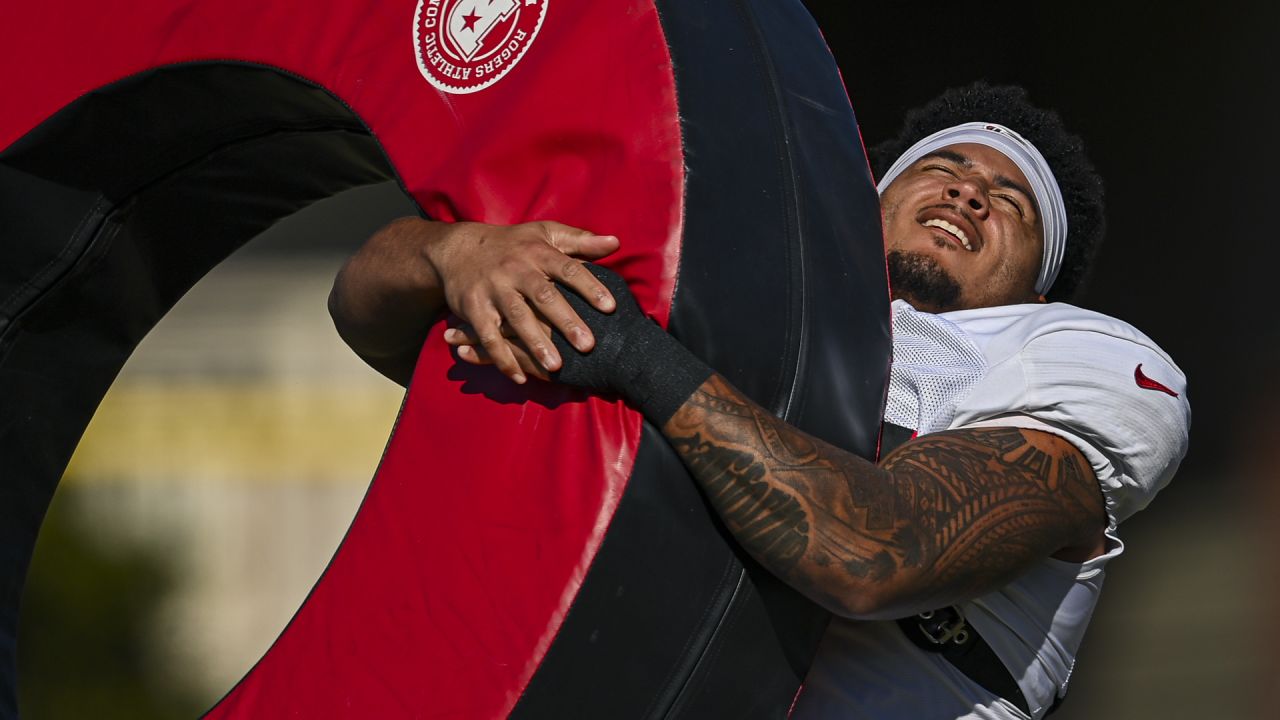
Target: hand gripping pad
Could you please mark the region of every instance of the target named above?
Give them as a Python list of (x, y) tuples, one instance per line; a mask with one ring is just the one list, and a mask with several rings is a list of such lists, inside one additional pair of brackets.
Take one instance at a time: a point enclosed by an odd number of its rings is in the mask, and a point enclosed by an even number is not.
[[(873, 453), (888, 359), (887, 301), (876, 199), (847, 99), (820, 35), (798, 2), (529, 0), (468, 6), (456, 0), (256, 3), (243, 0), (133, 3), (128, 10), (78, 0), (59, 4), (9, 4), (1, 12), (3, 66), (28, 70), (0, 76), (0, 252), (0, 558), (0, 717), (15, 717), (13, 653), (17, 604), (37, 527), (71, 451), (111, 380), (138, 340), (201, 274), (277, 218), (344, 188), (396, 176), (430, 217), (500, 222), (548, 218), (620, 236), (624, 248), (606, 263), (627, 278), (643, 308), (754, 398), (808, 431), (868, 456)], [(456, 365), (435, 331), (424, 348), (396, 430), (348, 535), (306, 602), (266, 655), (208, 717), (778, 717), (786, 712), (825, 624), (825, 614), (747, 560), (725, 534), (660, 436), (623, 405), (547, 384), (516, 388), (490, 372)]]

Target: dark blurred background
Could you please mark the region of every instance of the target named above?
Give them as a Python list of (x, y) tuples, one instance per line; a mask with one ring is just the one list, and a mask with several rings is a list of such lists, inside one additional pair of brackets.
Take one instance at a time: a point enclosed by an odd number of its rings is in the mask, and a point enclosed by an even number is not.
[[(1055, 108), (1085, 143), (1107, 183), (1110, 233), (1080, 304), (1130, 321), (1167, 349), (1188, 375), (1194, 419), (1190, 454), (1171, 486), (1120, 530), (1129, 550), (1113, 565), (1060, 718), (1269, 718), (1268, 685), (1277, 670), (1280, 594), (1272, 552), (1280, 540), (1274, 454), (1280, 445), (1277, 366), (1280, 336), (1263, 303), (1274, 287), (1280, 162), (1276, 137), (1276, 5), (1066, 4), (851, 3), (808, 2), (837, 58), (868, 146), (893, 134), (907, 109), (949, 87), (979, 79), (1024, 85), (1038, 104)], [(353, 359), (333, 334), (323, 308), (329, 281), (344, 257), (377, 225), (414, 209), (393, 184), (349, 192), (308, 209), (266, 233), (195, 288), (144, 342), (113, 388), (71, 464), (40, 540), (24, 605), (21, 690), (25, 717), (191, 717), (217, 699), (270, 644), (326, 564), (356, 508), (395, 416), (400, 392)]]

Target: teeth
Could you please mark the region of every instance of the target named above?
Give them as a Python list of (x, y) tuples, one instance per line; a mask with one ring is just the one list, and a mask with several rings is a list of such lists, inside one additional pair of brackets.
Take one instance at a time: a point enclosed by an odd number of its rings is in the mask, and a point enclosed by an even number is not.
[(973, 249), (965, 233), (958, 227), (944, 220), (938, 219), (932, 219), (922, 223), (926, 227), (937, 227), (955, 236), (967, 250), (972, 251)]

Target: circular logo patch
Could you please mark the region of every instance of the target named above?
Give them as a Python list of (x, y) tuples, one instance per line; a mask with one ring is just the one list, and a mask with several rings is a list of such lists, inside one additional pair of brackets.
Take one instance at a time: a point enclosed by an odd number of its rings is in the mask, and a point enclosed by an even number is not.
[(419, 0), (415, 11), (414, 32), (415, 52), (420, 73), (433, 85), (444, 92), (463, 94), (479, 91), (498, 81), (517, 64), (536, 36), (544, 19), (548, 0)]

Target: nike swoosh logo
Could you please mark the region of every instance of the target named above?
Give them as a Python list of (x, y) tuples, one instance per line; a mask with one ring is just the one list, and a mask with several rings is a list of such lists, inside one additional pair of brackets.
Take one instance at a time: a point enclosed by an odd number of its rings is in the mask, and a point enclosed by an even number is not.
[(1138, 364), (1134, 372), (1135, 381), (1140, 388), (1160, 391), (1177, 398), (1179, 394), (1168, 387), (1146, 376), (1142, 371), (1142, 364)]

